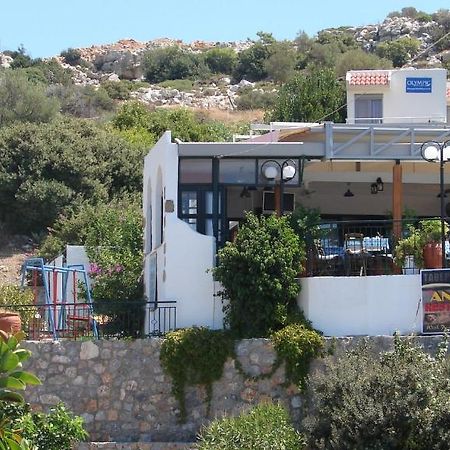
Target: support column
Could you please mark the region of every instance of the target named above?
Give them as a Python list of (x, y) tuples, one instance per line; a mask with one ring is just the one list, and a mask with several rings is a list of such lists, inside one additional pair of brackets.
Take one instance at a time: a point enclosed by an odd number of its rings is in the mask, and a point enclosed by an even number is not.
[(280, 217), (282, 214), (282, 190), (281, 183), (276, 183), (274, 187), (274, 191), (275, 209), (277, 217)]
[(392, 201), (393, 223), (393, 236), (395, 241), (401, 238), (402, 232), (402, 224), (403, 202), (403, 196), (402, 173), (402, 167), (398, 159), (393, 167), (393, 188)]

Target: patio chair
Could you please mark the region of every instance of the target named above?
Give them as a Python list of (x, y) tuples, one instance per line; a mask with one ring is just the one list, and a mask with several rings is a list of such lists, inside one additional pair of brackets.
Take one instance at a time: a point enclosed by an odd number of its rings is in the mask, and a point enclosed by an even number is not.
[(346, 233), (344, 239), (344, 260), (345, 272), (347, 276), (354, 275), (367, 275), (367, 262), (370, 255), (364, 248), (364, 235), (361, 233)]
[(342, 265), (341, 260), (339, 255), (334, 253), (328, 254), (321, 245), (320, 241), (316, 241), (314, 245), (313, 260), (313, 267), (314, 265), (313, 275), (318, 276), (334, 276), (338, 275), (340, 271), (339, 269)]

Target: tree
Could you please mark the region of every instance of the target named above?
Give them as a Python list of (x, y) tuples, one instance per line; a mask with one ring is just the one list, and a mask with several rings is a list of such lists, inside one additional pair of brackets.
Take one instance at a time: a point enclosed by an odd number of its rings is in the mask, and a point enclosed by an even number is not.
[(156, 49), (148, 51), (144, 56), (143, 62), (145, 77), (149, 82), (156, 83), (168, 80), (182, 79), (199, 76), (204, 76), (208, 71), (207, 67), (203, 59), (203, 55), (189, 53), (176, 46), (171, 47)]
[(353, 49), (339, 56), (336, 65), (336, 73), (338, 77), (344, 76), (350, 70), (379, 69), (388, 69), (392, 68), (392, 62), (387, 59), (381, 58), (374, 54), (368, 53), (360, 49)]
[(213, 270), (215, 278), (222, 284), (224, 297), (228, 302), (224, 309), (226, 322), (230, 328), (238, 337), (265, 337), (285, 326), (291, 315), (297, 312), (296, 298), (300, 289), (295, 279), (301, 268), (301, 263), (304, 257), (304, 248), (298, 237), (289, 225), (288, 218), (271, 216), (258, 218), (252, 214), (248, 214), (245, 222), (238, 233), (235, 242), (229, 243), (218, 252), (219, 264)]
[(66, 63), (73, 66), (79, 65), (81, 62), (81, 54), (79, 50), (71, 48), (68, 48), (68, 49), (61, 52), (59, 56), (63, 57)]
[(233, 49), (229, 48), (214, 48), (207, 51), (205, 55), (205, 61), (211, 72), (214, 73), (232, 74), (233, 71), (237, 63), (238, 57), (236, 53)]
[(416, 55), (418, 51), (420, 46), (420, 42), (418, 39), (409, 37), (404, 37), (393, 41), (383, 42), (378, 45), (376, 49), (376, 53), (382, 58), (388, 59), (393, 62), (394, 67), (401, 67), (407, 63), (410, 59)]
[(259, 81), (267, 77), (267, 72), (265, 66), (265, 62), (273, 52), (273, 45), (276, 41), (270, 33), (258, 32), (257, 35), (260, 38), (251, 47), (239, 53), (237, 65), (233, 75), (237, 81), (244, 79), (251, 81)]
[(286, 41), (282, 42), (278, 42), (272, 45), (272, 53), (265, 62), (265, 69), (269, 78), (275, 82), (280, 84), (284, 83), (293, 77), (296, 64), (296, 52), (290, 43)]
[(220, 122), (211, 120), (201, 113), (195, 113), (185, 108), (171, 109), (167, 109), (161, 108), (154, 111), (148, 111), (145, 106), (138, 102), (129, 102), (121, 108), (113, 119), (113, 126), (122, 131), (129, 130), (147, 130), (150, 136), (158, 138), (167, 130), (171, 130), (172, 136), (186, 142), (231, 141), (234, 129)]
[(312, 122), (328, 120), (338, 122), (343, 121), (345, 114), (345, 91), (344, 87), (337, 79), (334, 73), (331, 69), (315, 69), (298, 75), (283, 86), (280, 90), (278, 98), (273, 109), (267, 114), (271, 121), (299, 121)]
[(142, 188), (142, 153), (137, 151), (125, 141), (116, 135), (102, 129), (93, 123), (78, 119), (65, 119), (46, 124), (26, 124), (18, 123), (0, 130), (0, 219), (18, 232), (41, 231), (52, 224), (58, 215), (78, 202), (87, 201), (93, 204), (106, 201), (127, 192), (140, 192)]
[(30, 82), (24, 74), (20, 72), (9, 70), (0, 73), (0, 127), (4, 126), (15, 121), (30, 122), (47, 122), (53, 119), (57, 114), (59, 107), (58, 101), (47, 96), (45, 86), (39, 83)]

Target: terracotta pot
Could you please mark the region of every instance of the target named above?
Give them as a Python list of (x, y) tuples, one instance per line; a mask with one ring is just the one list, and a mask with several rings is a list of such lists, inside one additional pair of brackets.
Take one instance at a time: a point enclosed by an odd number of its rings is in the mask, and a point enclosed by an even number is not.
[(442, 268), (442, 247), (440, 243), (436, 242), (426, 243), (423, 249), (424, 267), (427, 269), (431, 269)]
[(9, 334), (13, 334), (19, 332), (21, 329), (21, 319), (19, 314), (12, 312), (0, 312), (0, 330), (1, 330)]

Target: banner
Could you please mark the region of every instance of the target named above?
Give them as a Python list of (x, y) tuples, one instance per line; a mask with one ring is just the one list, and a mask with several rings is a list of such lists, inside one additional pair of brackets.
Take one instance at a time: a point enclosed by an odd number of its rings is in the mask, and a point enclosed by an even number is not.
[(441, 333), (450, 329), (450, 269), (428, 269), (421, 271), (422, 302), (423, 314), (423, 333)]

